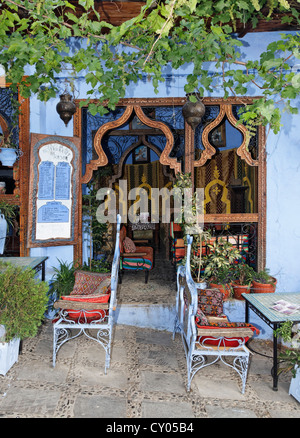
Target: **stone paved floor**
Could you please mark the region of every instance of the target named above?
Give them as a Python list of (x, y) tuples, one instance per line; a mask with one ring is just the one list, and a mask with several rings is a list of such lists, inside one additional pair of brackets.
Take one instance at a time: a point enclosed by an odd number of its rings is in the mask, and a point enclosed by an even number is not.
[[(273, 360), (261, 355), (272, 356), (272, 342), (255, 340), (251, 342), (252, 349), (262, 354), (253, 353), (249, 371), (245, 394), (240, 393), (241, 384), (240, 379), (235, 371), (219, 363), (203, 369), (193, 379), (190, 394), (186, 390), (186, 365), (183, 347), (178, 333), (173, 341), (171, 332), (121, 325), (115, 327), (111, 364), (108, 374), (104, 375), (104, 350), (92, 340), (82, 336), (65, 344), (58, 353), (56, 367), (52, 368), (52, 324), (48, 319), (41, 327), (38, 335), (34, 338), (24, 340), (22, 353), (18, 361), (5, 376), (0, 376), (0, 417), (5, 418), (125, 418), (129, 419), (166, 418), (300, 418), (300, 404), (288, 392), (290, 375), (281, 375), (279, 382), (279, 389), (276, 393), (272, 389), (272, 378), (270, 374)], [(119, 290), (118, 304), (127, 303), (151, 304), (155, 303), (174, 304), (176, 291), (173, 272), (163, 260), (157, 259), (156, 268), (150, 275), (149, 283), (145, 286), (143, 273), (127, 273)]]
[[(113, 346), (111, 366), (106, 376), (104, 372), (104, 350), (86, 337), (81, 337), (64, 345), (58, 354), (56, 368), (52, 367), (52, 327), (49, 321), (42, 325), (39, 335), (23, 342), (23, 351), (18, 361), (5, 376), (0, 376), (0, 417), (5, 418), (133, 418), (281, 418), (300, 418), (300, 404), (288, 392), (290, 377), (284, 376), (280, 379), (278, 392), (272, 391), (272, 379), (270, 374), (271, 360), (255, 353), (252, 357), (245, 394), (241, 394), (239, 376), (230, 368), (217, 364), (204, 369), (195, 376), (190, 393), (186, 393), (186, 369), (181, 339), (177, 333), (174, 342), (170, 332), (126, 326), (116, 326)], [(257, 351), (270, 354), (271, 346), (266, 342), (252, 342)]]

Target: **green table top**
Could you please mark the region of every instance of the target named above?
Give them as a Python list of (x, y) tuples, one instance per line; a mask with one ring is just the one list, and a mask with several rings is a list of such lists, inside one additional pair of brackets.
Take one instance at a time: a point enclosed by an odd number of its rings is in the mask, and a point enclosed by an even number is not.
[(0, 261), (7, 262), (9, 262), (13, 264), (21, 267), (34, 269), (46, 260), (49, 257), (0, 257)]
[(296, 305), (300, 305), (300, 293), (264, 293), (260, 294), (242, 294), (243, 298), (255, 307), (259, 311), (272, 323), (280, 323), (286, 321), (300, 322), (300, 308), (296, 312), (289, 315), (272, 309), (273, 305), (280, 300), (283, 300)]

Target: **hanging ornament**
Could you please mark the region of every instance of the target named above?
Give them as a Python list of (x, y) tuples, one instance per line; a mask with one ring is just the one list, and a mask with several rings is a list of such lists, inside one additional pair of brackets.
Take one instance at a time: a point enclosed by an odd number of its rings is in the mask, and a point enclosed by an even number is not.
[(194, 130), (198, 125), (201, 121), (202, 118), (205, 113), (205, 107), (201, 100), (196, 96), (198, 100), (196, 101), (198, 102), (192, 102), (190, 101), (186, 102), (182, 109), (182, 113), (185, 120), (192, 128)]
[(64, 122), (67, 127), (68, 123), (76, 111), (76, 106), (72, 99), (72, 96), (67, 92), (64, 93), (60, 95), (60, 100), (56, 107), (56, 109), (60, 117)]

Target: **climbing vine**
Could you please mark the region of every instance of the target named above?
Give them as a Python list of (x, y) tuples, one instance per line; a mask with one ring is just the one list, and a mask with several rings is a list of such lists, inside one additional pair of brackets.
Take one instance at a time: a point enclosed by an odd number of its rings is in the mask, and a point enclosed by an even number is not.
[[(281, 11), (283, 23), (299, 25), (299, 13), (290, 0), (148, 0), (137, 16), (119, 26), (113, 26), (105, 21), (94, 8), (94, 0), (80, 0), (75, 4), (82, 9), (80, 16), (76, 16), (74, 2), (58, 0), (6, 0), (0, 2), (0, 62), (6, 70), (7, 80), (13, 88), (19, 87), (21, 93), (25, 98), (35, 93), (42, 102), (55, 97), (59, 91), (58, 78), (61, 71), (67, 71), (72, 78), (79, 78), (87, 84), (87, 99), (82, 105), (88, 104), (91, 114), (102, 113), (115, 107), (120, 98), (125, 96), (126, 88), (146, 76), (152, 82), (154, 89), (158, 93), (159, 84), (165, 80), (164, 73), (169, 66), (175, 71), (188, 64), (192, 67), (187, 77), (184, 89), (186, 93), (198, 92), (202, 95), (213, 94), (216, 87), (222, 87), (224, 98), (231, 96), (239, 97), (241, 103), (251, 87), (259, 97), (252, 105), (244, 105), (240, 120), (254, 129), (257, 124), (268, 125), (276, 134), (280, 129), (282, 112), (298, 113), (295, 101), (300, 91), (300, 74), (291, 68), (300, 57), (300, 43), (299, 32), (278, 33), (278, 39), (273, 42), (255, 59), (240, 59), (244, 40), (235, 33), (238, 27), (251, 25), (254, 29), (260, 19), (271, 20)], [(92, 10), (95, 18), (90, 19)], [(97, 99), (92, 101), (89, 96)]]

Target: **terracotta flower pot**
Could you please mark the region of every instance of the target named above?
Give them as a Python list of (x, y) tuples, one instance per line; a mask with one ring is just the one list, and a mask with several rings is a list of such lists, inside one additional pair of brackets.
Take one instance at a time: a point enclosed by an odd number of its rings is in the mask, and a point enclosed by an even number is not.
[(244, 300), (244, 299), (241, 295), (244, 293), (250, 293), (251, 284), (249, 285), (232, 284), (233, 289), (234, 293), (234, 298), (240, 300)]
[(251, 289), (252, 293), (274, 293), (276, 288), (277, 280), (273, 277), (272, 277), (274, 281), (273, 283), (266, 283), (268, 284), (260, 283), (258, 282), (253, 280)]
[(219, 284), (211, 283), (208, 285), (212, 288), (216, 288), (220, 290), (224, 295), (224, 299), (228, 299), (230, 297), (231, 293), (231, 285), (229, 284)]

